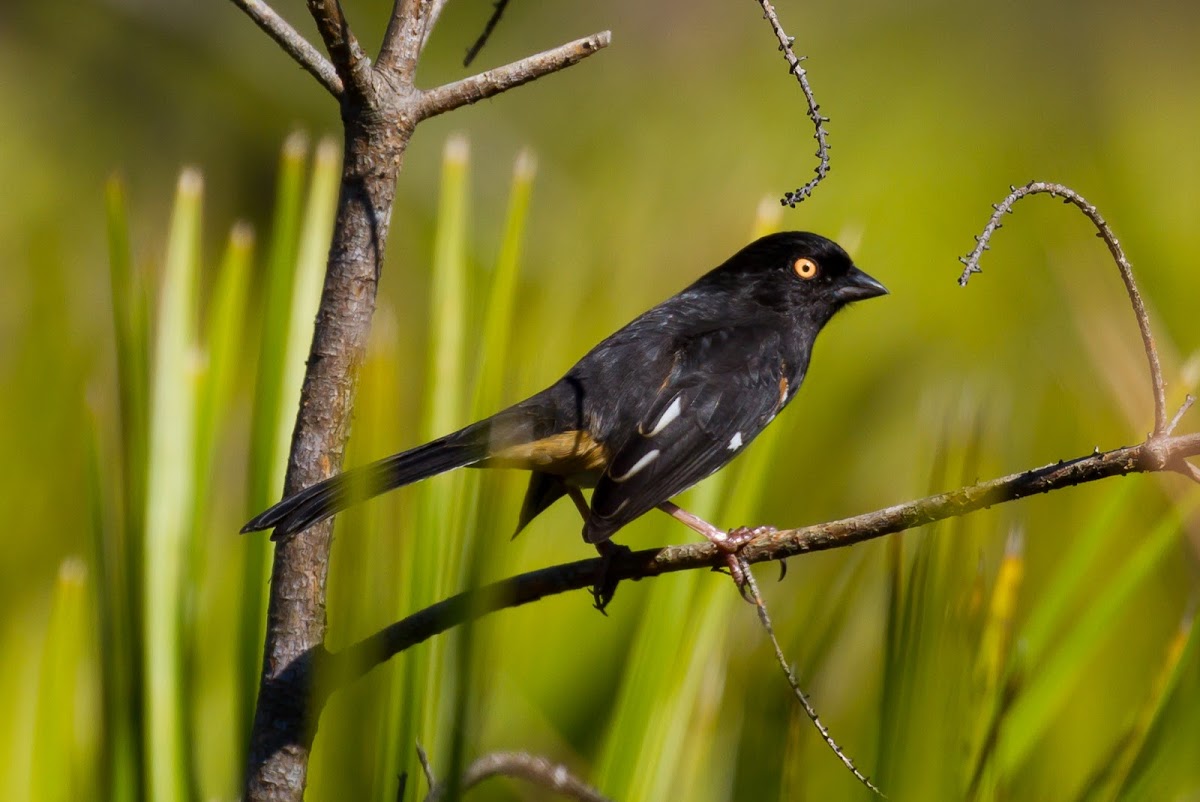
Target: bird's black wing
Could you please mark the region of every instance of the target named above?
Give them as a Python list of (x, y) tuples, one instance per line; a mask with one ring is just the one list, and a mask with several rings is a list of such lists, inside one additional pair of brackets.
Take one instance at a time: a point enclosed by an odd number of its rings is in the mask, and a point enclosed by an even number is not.
[(768, 424), (790, 395), (778, 328), (749, 325), (707, 331), (676, 340), (674, 365), (641, 418), (637, 431), (618, 445), (591, 498), (591, 517), (585, 528), (585, 538), (592, 543), (604, 541), (622, 526), (716, 471), (738, 454)]

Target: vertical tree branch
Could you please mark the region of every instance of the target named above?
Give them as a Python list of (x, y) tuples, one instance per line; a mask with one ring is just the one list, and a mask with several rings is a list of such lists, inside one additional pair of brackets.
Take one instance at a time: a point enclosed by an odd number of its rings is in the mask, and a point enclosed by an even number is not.
[(377, 61), (377, 67), (400, 83), (411, 84), (415, 74), (417, 61), (430, 32), (444, 5), (444, 0), (395, 0), (392, 12)]
[[(337, 218), (292, 444), (284, 491), (287, 496), (329, 476), (341, 468), (359, 371), (365, 351), (398, 175), (412, 128), (377, 124), (373, 126), (348, 126)], [(321, 651), (325, 632), (325, 590), (332, 521), (328, 521), (278, 543), (275, 551), (260, 696), (251, 737), (246, 794), (251, 800), (298, 799), (302, 793), (313, 727), (308, 715), (312, 678), (312, 655)]]
[[(412, 84), (416, 60), (446, 0), (397, 0), (378, 67), (373, 67), (347, 24), (339, 0), (306, 0), (331, 58), (331, 65), (261, 0), (233, 0), (290, 55), (340, 98), (346, 137), (338, 208), (325, 279), (292, 440), (284, 492), (288, 496), (339, 471), (350, 425), (358, 375), (367, 342), (398, 177), (411, 133), (421, 117), (496, 94), (573, 64), (600, 47), (584, 47), (585, 52), (555, 57), (562, 48), (458, 84), (422, 93)], [(250, 743), (245, 795), (250, 800), (300, 800), (303, 795), (316, 714), (321, 707), (312, 700), (314, 666), (324, 653), (326, 582), (332, 523), (328, 521), (281, 541), (275, 550), (261, 680)]]
[(339, 0), (307, 0), (307, 4), (334, 66), (346, 87), (352, 87), (363, 97), (373, 97), (371, 65), (370, 60), (362, 49), (347, 22)]

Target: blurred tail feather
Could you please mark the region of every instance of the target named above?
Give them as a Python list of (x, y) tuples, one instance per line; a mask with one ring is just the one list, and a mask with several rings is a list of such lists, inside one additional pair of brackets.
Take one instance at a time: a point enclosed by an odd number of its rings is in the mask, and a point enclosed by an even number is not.
[(413, 449), (340, 474), (318, 483), (284, 499), (255, 517), (242, 528), (241, 532), (246, 533), (274, 528), (273, 540), (305, 529), (352, 505), (390, 490), (457, 468), (472, 464), (486, 458), (488, 451), (488, 434), (486, 422), (481, 422)]

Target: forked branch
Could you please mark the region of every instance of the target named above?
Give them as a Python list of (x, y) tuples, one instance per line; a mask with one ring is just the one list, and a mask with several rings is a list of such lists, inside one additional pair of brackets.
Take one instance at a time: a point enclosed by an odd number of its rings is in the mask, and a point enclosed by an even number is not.
[[(441, 88), (421, 92), (414, 84), (417, 61), (446, 0), (396, 0), (377, 65), (367, 57), (347, 21), (339, 0), (306, 0), (328, 54), (328, 61), (262, 0), (232, 0), (339, 100), (346, 136), (341, 192), (316, 322), (291, 444), (285, 492), (291, 494), (340, 468), (354, 403), (358, 371), (366, 345), (396, 191), (396, 182), (413, 129), (422, 119), (499, 93), (571, 65), (606, 46), (611, 36), (606, 32)], [(324, 523), (279, 544), (274, 551), (262, 674), (250, 742), (245, 798), (253, 800), (298, 800), (302, 797), (314, 727), (308, 697), (311, 663), (323, 650), (331, 524)]]

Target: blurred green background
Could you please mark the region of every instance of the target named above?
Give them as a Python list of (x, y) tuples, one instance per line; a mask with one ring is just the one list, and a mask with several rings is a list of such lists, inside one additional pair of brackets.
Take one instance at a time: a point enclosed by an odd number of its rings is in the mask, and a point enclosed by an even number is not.
[[(956, 285), (962, 256), (1011, 182), (1060, 180), (1095, 202), (1121, 238), (1152, 313), (1174, 410), (1200, 374), (1197, 253), (1200, 248), (1200, 10), (1193, 2), (779, 4), (830, 125), (834, 171), (812, 199), (772, 220), (777, 197), (810, 177), (814, 145), (799, 93), (754, 2), (513, 4), (475, 67), (487, 68), (607, 27), (614, 45), (571, 70), (420, 126), (405, 160), (350, 455), (359, 463), (415, 444), (548, 384), (598, 339), (735, 251), (757, 227), (808, 228), (838, 239), (893, 295), (842, 315), (821, 338), (802, 397), (743, 458), (691, 495), (720, 524), (798, 525), (875, 509), (935, 490), (1139, 440), (1153, 423), (1144, 358), (1116, 271), (1082, 215), (1042, 197), (1021, 202), (966, 291)], [(305, 353), (259, 344), (281, 320), (304, 334), (306, 283), (271, 283), (322, 251), (322, 191), (308, 195), (311, 143), (339, 132), (336, 104), (228, 1), (7, 2), (0, 7), (0, 362), (4, 507), (10, 533), (0, 571), (0, 793), (7, 799), (237, 797), (265, 580), (263, 540), (237, 536), (239, 524), (279, 492), (278, 442), (263, 434), (263, 376), (300, 371)], [(1197, 490), (1177, 476), (1138, 476), (1055, 493), (919, 532), (793, 561), (784, 583), (763, 582), (787, 653), (838, 742), (893, 799), (1200, 799), (1200, 664), (1190, 621), (1197, 588)], [(315, 743), (308, 798), (392, 798), (420, 739), (439, 770), (492, 749), (529, 749), (570, 765), (616, 799), (867, 799), (794, 705), (750, 609), (720, 576), (694, 574), (623, 586), (606, 619), (579, 592), (489, 617), (470, 632), (415, 648), (333, 698)], [(338, 648), (467, 583), (588, 556), (573, 509), (562, 503), (511, 544), (521, 479), (467, 474), (408, 488), (344, 517), (333, 552), (329, 641)], [(167, 542), (128, 508), (131, 469), (114, 332), (123, 299), (110, 274), (105, 185), (114, 172), (124, 177), (134, 297), (146, 301), (148, 405), (195, 389), (195, 419), (152, 414), (151, 445), (182, 430), (195, 448), (185, 538)], [(417, 76), (423, 87), (462, 77), (461, 57), (491, 12), (489, 0), (459, 0), (445, 12)], [(103, 552), (125, 537), (145, 537), (123, 581), (136, 609), (168, 609), (165, 644), (135, 620), (105, 619), (122, 606)], [(163, 700), (129, 689), (140, 662), (175, 655), (167, 719), (148, 723)], [(634, 548), (692, 539), (689, 531), (652, 514), (620, 534)], [(372, 53), (389, 4), (346, 0), (349, 20)], [(178, 209), (174, 182), (184, 164), (203, 174), (202, 223)], [(526, 149), (538, 164), (513, 217), (513, 161)], [(474, 793), (481, 799), (549, 798), (501, 780)], [(153, 488), (178, 467), (169, 455), (138, 473)], [(275, 8), (316, 41), (303, 2)], [(469, 143), (469, 164), (442, 159), (450, 134)], [(171, 287), (185, 287), (180, 315), (162, 314)], [(253, 253), (244, 230), (225, 248), (235, 220), (253, 227)], [(179, 575), (167, 598), (152, 595), (163, 575)], [(291, 323), (270, 306), (296, 297)]]

